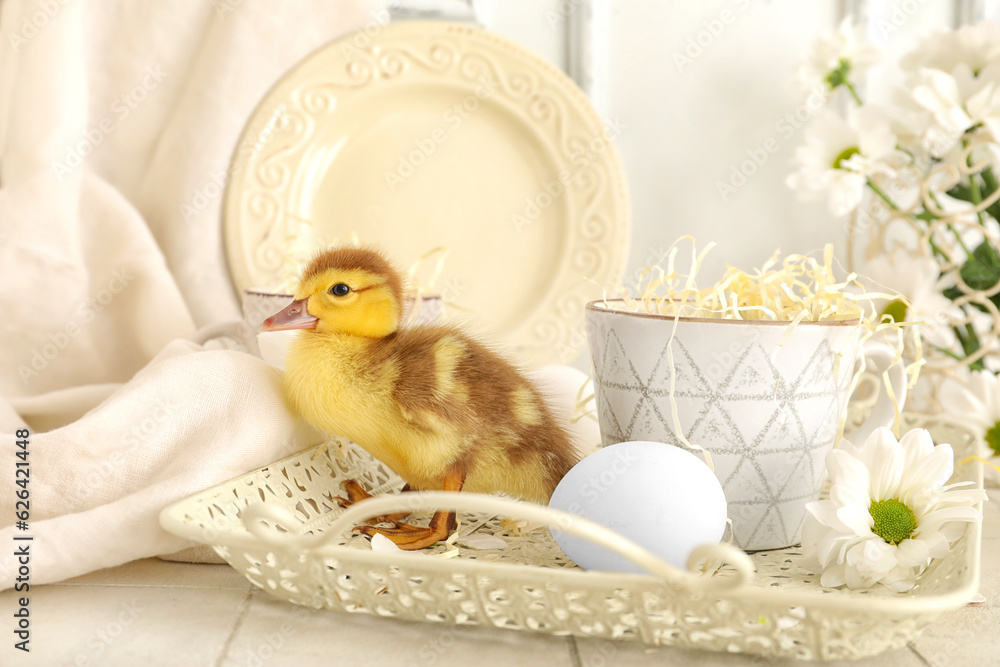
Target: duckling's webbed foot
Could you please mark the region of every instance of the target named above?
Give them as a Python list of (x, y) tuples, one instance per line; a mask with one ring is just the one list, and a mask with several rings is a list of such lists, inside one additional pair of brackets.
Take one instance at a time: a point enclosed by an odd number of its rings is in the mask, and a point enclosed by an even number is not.
[[(421, 527), (394, 521), (395, 528), (379, 528), (369, 525), (355, 526), (354, 530), (359, 531), (368, 536), (373, 536), (377, 533), (383, 535), (391, 540), (402, 550), (417, 550), (430, 546), (439, 541), (445, 539), (457, 526), (456, 512), (439, 510), (432, 517), (428, 527)], [(443, 491), (460, 491), (464, 483), (465, 474), (458, 470), (452, 470), (446, 476), (443, 482)]]
[(450, 533), (457, 525), (455, 512), (438, 511), (433, 516), (428, 527), (421, 527), (395, 521), (395, 528), (381, 528), (368, 525), (357, 526), (353, 529), (369, 536), (381, 534), (393, 541), (401, 550), (417, 550), (432, 545), (437, 542), (446, 539)]
[[(333, 498), (341, 508), (346, 508), (362, 500), (373, 497), (356, 481), (352, 479), (341, 482), (347, 497), (337, 496)], [(386, 523), (395, 524), (410, 514), (407, 512), (402, 512), (372, 517), (366, 521), (371, 524)], [(402, 489), (404, 492), (409, 490), (408, 485)]]

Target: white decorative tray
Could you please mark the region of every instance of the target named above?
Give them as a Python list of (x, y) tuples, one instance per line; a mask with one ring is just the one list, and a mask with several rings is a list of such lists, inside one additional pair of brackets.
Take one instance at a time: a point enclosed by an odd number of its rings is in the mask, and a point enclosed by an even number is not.
[[(412, 493), (374, 498), (343, 511), (332, 498), (342, 494), (341, 481), (354, 478), (374, 494), (393, 493), (403, 482), (357, 446), (330, 446), (305, 451), (172, 505), (161, 513), (161, 524), (171, 532), (210, 545), (249, 580), (271, 594), (305, 606), (443, 624), (484, 625), (510, 629), (819, 660), (861, 658), (902, 646), (945, 611), (963, 606), (978, 592), (981, 522), (972, 523), (947, 556), (932, 563), (911, 591), (901, 595), (881, 586), (862, 592), (821, 587), (797, 548), (746, 554), (720, 544), (698, 554), (728, 561), (712, 575), (677, 570), (607, 530), (579, 520), (567, 526), (564, 514), (539, 506), (480, 494)], [(367, 517), (401, 509), (423, 510), (450, 507), (460, 510), (460, 534), (482, 533), (500, 536), (507, 544), (505, 549), (479, 551), (442, 543), (419, 552), (374, 552), (366, 538), (351, 534), (350, 528)], [(586, 572), (567, 560), (545, 527), (530, 527), (522, 535), (500, 516), (558, 524), (568, 532), (581, 534), (646, 566), (654, 575)], [(973, 442), (958, 429), (939, 425), (931, 429), (937, 442), (952, 442), (958, 461), (973, 453)], [(977, 463), (958, 467), (952, 481), (971, 481), (982, 488), (982, 468)]]

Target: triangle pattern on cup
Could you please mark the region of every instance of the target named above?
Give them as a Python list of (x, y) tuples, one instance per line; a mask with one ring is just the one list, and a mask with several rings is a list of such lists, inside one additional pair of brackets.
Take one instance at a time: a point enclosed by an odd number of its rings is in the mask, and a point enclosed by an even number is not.
[(774, 396), (784, 385), (779, 373), (762, 347), (755, 342), (744, 350), (724, 383), (728, 399), (745, 397), (760, 400), (765, 400)]
[(622, 387), (638, 387), (639, 379), (632, 368), (622, 344), (616, 332), (612, 330), (607, 338), (603, 353), (603, 362), (599, 371), (595, 373), (598, 384)]
[(813, 459), (809, 451), (797, 451), (795, 452), (786, 452), (785, 457), (789, 464), (783, 480), (775, 479), (771, 486), (776, 487), (775, 494), (777, 502), (797, 499), (811, 492), (814, 487), (814, 476), (812, 468)]
[(701, 412), (688, 430), (687, 439), (692, 442), (697, 442), (709, 449), (723, 453), (742, 453), (746, 448), (746, 442), (739, 428), (733, 421), (729, 413), (714, 402), (710, 402)]
[(838, 431), (841, 414), (841, 407), (839, 398), (836, 394), (799, 398), (799, 409), (804, 411), (808, 414), (819, 415), (826, 415), (826, 419), (817, 419), (811, 432), (804, 432), (803, 449), (814, 449), (834, 440)]
[(769, 498), (771, 494), (759, 467), (754, 465), (750, 456), (745, 456), (738, 463), (735, 469), (723, 482), (725, 494), (734, 498), (741, 497)]
[(660, 440), (665, 436), (672, 440), (671, 444), (678, 444), (679, 440), (673, 435), (673, 426), (657, 410), (651, 399), (645, 397), (638, 403), (626, 430), (626, 434), (629, 440)]
[(760, 520), (752, 532), (750, 538), (747, 543), (751, 541), (772, 543), (777, 544), (786, 544), (790, 538), (790, 534), (780, 511), (776, 505), (772, 504), (764, 513)]
[[(675, 391), (675, 396), (696, 397), (708, 396), (713, 392), (713, 386), (704, 376), (688, 351), (678, 338), (668, 342), (661, 351), (654, 369), (647, 384), (652, 394), (659, 396), (670, 396), (670, 389), (671, 377), (675, 377), (675, 387), (689, 387), (689, 389)], [(670, 353), (672, 345), (672, 364)]]
[(767, 379), (759, 370), (751, 366), (747, 365), (738, 370), (737, 374), (729, 386), (730, 391), (744, 393), (758, 393), (759, 389), (768, 385)]
[[(609, 440), (613, 442), (621, 442), (627, 439), (613, 409), (606, 400), (599, 400), (599, 420), (602, 427), (603, 440)], [(603, 442), (606, 447), (610, 442)]]
[(755, 450), (786, 449), (790, 446), (796, 448), (805, 443), (806, 438), (795, 406), (782, 402), (775, 409), (762, 429), (753, 435), (751, 445)]
[(806, 503), (816, 499), (812, 498), (809, 500), (798, 499), (777, 504), (776, 510), (781, 516), (785, 527), (789, 532), (787, 537), (791, 538), (798, 535), (807, 515), (807, 510), (804, 508)]
[[(824, 396), (832, 387), (835, 391), (836, 378), (833, 372), (836, 357), (827, 340), (822, 340), (800, 373), (795, 380), (793, 388), (797, 394), (811, 394), (819, 392)], [(849, 363), (847, 359), (841, 359), (841, 364)]]

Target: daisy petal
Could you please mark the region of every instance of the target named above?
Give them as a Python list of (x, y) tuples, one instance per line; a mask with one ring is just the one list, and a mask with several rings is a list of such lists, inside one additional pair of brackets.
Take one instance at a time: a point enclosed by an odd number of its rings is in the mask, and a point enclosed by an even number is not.
[(858, 483), (851, 483), (849, 484), (841, 484), (831, 487), (830, 494), (830, 500), (839, 506), (848, 505), (868, 506), (871, 501), (868, 491), (867, 485), (863, 485)]
[(939, 532), (935, 531), (928, 534), (922, 532), (918, 538), (927, 545), (929, 555), (932, 558), (937, 558), (943, 556), (948, 553), (949, 548), (949, 541)]
[(884, 448), (898, 445), (891, 429), (884, 427), (879, 427), (869, 435), (860, 451), (860, 459), (869, 470), (872, 470), (875, 449)]
[(864, 487), (868, 486), (869, 473), (868, 469), (862, 461), (846, 449), (835, 449), (829, 452), (826, 459), (827, 472), (833, 485), (854, 484), (864, 480)]
[(875, 523), (867, 508), (863, 508), (855, 505), (841, 507), (835, 512), (840, 524), (852, 532), (856, 535), (862, 536), (871, 534), (871, 528)]
[(868, 438), (864, 452), (870, 473), (869, 492), (872, 500), (881, 500), (897, 497), (904, 466), (903, 451), (887, 429), (881, 429)]
[(919, 532), (939, 530), (942, 525), (951, 522), (973, 522), (979, 520), (980, 514), (976, 508), (970, 507), (947, 507), (934, 510), (925, 516), (920, 517), (918, 525)]
[(857, 459), (861, 458), (859, 449), (849, 440), (845, 438), (840, 440), (837, 446), (837, 450), (845, 452)]
[(925, 429), (912, 429), (903, 435), (899, 442), (904, 451), (904, 462), (908, 470), (912, 467), (922, 458), (934, 451), (934, 444), (929, 432)]
[(823, 500), (807, 503), (806, 508), (808, 514), (821, 524), (828, 527), (832, 527), (839, 522), (836, 515), (838, 506), (832, 500)]
[(872, 571), (878, 573), (884, 573), (889, 571), (898, 565), (898, 561), (896, 557), (896, 548), (880, 539), (871, 539), (864, 542), (864, 549), (862, 553), (863, 560), (866, 566)]
[(952, 475), (954, 468), (954, 453), (950, 444), (940, 444), (928, 455), (922, 458), (913, 468), (906, 481), (911, 486), (925, 486), (933, 488), (939, 488), (945, 484)]
[(887, 586), (896, 592), (906, 592), (913, 588), (916, 580), (916, 576), (913, 568), (900, 566), (893, 569), (882, 578), (880, 583)]
[(869, 588), (879, 581), (879, 577), (867, 572), (862, 572), (855, 568), (847, 566), (844, 573), (847, 586), (852, 589), (860, 589)]
[(834, 565), (824, 569), (821, 576), (820, 582), (821, 586), (828, 587), (838, 587), (846, 584), (845, 569), (845, 565)]
[(854, 537), (831, 531), (817, 544), (817, 555), (821, 564), (826, 565), (834, 563), (840, 563), (846, 561), (846, 552), (857, 543), (861, 538)]
[(905, 539), (896, 546), (898, 551), (897, 555), (900, 565), (908, 567), (920, 566), (926, 564), (930, 558), (930, 552), (927, 542), (917, 539)]
[(953, 522), (942, 525), (939, 532), (949, 544), (959, 539), (965, 532), (967, 530), (966, 523), (958, 522)]

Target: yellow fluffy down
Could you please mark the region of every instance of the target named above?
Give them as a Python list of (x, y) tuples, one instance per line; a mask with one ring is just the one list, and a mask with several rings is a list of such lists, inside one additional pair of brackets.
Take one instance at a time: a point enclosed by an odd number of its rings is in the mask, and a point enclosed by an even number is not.
[(518, 370), (493, 351), (455, 326), (401, 325), (403, 281), (385, 257), (371, 249), (353, 248), (321, 252), (306, 270), (295, 296), (317, 320), (314, 328), (301, 331), (290, 346), (286, 363), (285, 391), (290, 409), (321, 430), (352, 440), (401, 476), (413, 489), (442, 489), (446, 479), (463, 478), (462, 490), (502, 494), (545, 503), (559, 480), (578, 459), (568, 433), (551, 416), (540, 394)]

